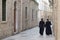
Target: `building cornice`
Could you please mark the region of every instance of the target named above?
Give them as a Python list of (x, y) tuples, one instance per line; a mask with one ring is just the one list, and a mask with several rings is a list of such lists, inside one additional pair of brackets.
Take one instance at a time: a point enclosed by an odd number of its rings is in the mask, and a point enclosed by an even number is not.
[(37, 1), (35, 0), (31, 0), (33, 1), (38, 5), (39, 5)]

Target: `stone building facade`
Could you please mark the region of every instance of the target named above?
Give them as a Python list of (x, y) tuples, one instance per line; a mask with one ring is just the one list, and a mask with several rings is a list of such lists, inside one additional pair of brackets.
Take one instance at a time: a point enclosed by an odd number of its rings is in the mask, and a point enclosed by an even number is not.
[[(37, 25), (37, 15), (38, 7), (38, 3), (34, 0), (0, 0), (0, 39), (3, 38), (7, 37), (20, 32), (26, 29), (31, 28)], [(33, 10), (33, 8), (34, 8), (34, 9)], [(32, 19), (33, 19), (33, 20), (32, 21)]]
[[(52, 13), (52, 8), (50, 8), (49, 4), (50, 3), (44, 0), (42, 0), (43, 10), (40, 10), (41, 13), (40, 14), (42, 14), (41, 17), (44, 18), (45, 22), (46, 20), (47, 19), (52, 20), (53, 19), (52, 16), (53, 11)], [(41, 11), (42, 11), (43, 12), (41, 12)]]
[(56, 40), (60, 40), (60, 0), (53, 0), (53, 16), (55, 25), (54, 26), (55, 36)]
[(60, 0), (50, 0), (52, 3), (53, 9), (53, 13), (52, 16), (53, 14), (52, 18), (53, 16), (54, 27), (55, 39), (56, 40), (60, 40)]
[[(23, 29), (27, 29), (32, 27), (36, 25), (37, 23), (37, 16), (38, 8), (38, 4), (33, 0), (24, 0), (22, 3), (22, 15), (23, 15), (22, 19), (23, 17), (22, 22), (23, 26), (22, 24), (23, 28)], [(26, 12), (26, 10), (27, 10), (27, 11)]]

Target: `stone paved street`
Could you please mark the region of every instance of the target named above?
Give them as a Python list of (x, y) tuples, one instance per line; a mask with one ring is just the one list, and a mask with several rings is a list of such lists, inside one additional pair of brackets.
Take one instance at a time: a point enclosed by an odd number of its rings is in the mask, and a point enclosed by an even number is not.
[(37, 27), (30, 29), (20, 33), (20, 34), (15, 35), (7, 38), (1, 40), (54, 40), (54, 36), (46, 36), (44, 31), (44, 35), (42, 36), (39, 35), (39, 28)]

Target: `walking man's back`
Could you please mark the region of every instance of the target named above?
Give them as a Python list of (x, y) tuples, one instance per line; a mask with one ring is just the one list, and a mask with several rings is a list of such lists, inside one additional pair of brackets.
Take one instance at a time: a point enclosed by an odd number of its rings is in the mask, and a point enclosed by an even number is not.
[(42, 18), (41, 21), (39, 23), (39, 28), (40, 28), (39, 32), (42, 36), (43, 35), (44, 29), (44, 22)]

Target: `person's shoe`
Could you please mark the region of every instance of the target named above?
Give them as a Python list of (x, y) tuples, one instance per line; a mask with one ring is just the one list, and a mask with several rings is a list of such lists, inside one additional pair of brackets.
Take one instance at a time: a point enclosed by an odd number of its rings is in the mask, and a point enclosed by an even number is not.
[(49, 34), (45, 34), (48, 36), (49, 36)]
[(40, 36), (43, 36), (43, 34), (40, 34)]

